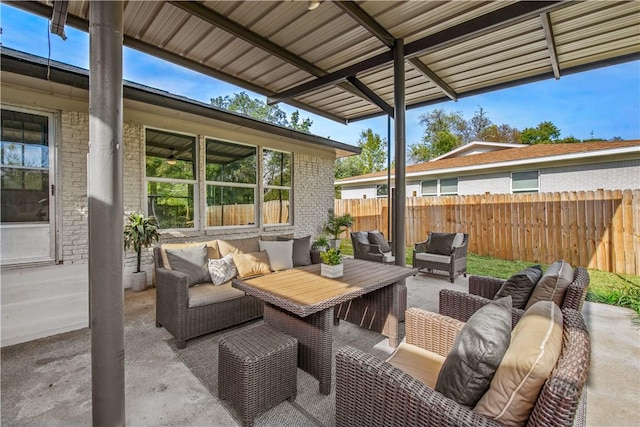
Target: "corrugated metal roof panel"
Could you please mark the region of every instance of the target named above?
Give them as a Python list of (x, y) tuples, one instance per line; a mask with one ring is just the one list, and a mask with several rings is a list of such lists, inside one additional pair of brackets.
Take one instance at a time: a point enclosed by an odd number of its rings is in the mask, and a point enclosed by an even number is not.
[[(217, 73), (225, 73), (229, 81), (276, 94), (316, 79), (315, 75), (322, 76), (388, 52), (389, 48), (348, 12), (355, 5), (394, 37), (404, 38), (405, 44), (453, 28), (456, 35), (451, 42), (443, 41), (419, 55), (419, 60), (460, 95), (470, 90), (487, 90), (499, 84), (513, 82), (523, 78), (543, 78), (551, 74), (551, 61), (539, 10), (530, 10), (523, 16), (515, 17), (513, 11), (541, 5), (549, 15), (561, 70), (579, 65), (603, 64), (621, 56), (640, 53), (640, 2), (564, 2), (554, 5), (542, 2), (486, 1), (463, 2), (459, 1), (400, 1), (369, 0), (343, 6), (324, 0), (315, 11), (307, 11), (307, 1), (208, 1), (176, 5), (163, 1), (125, 1), (124, 30), (127, 36), (158, 47), (175, 56), (177, 63), (184, 58), (206, 66)], [(378, 106), (353, 94), (342, 78), (329, 85), (292, 97), (296, 102), (345, 119), (353, 119), (382, 112)], [(406, 105), (443, 98), (445, 92), (406, 62)], [(357, 72), (356, 77), (389, 104), (393, 104), (393, 66), (388, 63)], [(234, 34), (182, 9), (185, 7), (204, 8), (204, 15), (217, 14), (237, 25), (244, 34)], [(468, 35), (471, 20), (489, 13), (495, 14), (490, 22), (499, 22), (505, 14), (510, 16), (509, 25), (503, 24)], [(70, 0), (69, 14), (86, 20), (89, 7), (87, 0)], [(270, 50), (270, 45), (286, 51), (291, 57)], [(29, 9), (30, 2), (15, 2), (17, 6)], [(42, 4), (51, 5), (51, 1), (39, 0)]]

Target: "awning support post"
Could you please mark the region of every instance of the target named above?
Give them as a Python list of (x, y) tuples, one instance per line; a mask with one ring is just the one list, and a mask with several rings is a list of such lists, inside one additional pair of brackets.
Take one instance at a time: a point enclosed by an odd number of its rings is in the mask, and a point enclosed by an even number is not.
[(89, 217), (89, 275), (92, 385), (92, 420), (94, 426), (125, 426), (124, 352), (123, 227), (123, 144), (122, 79), (123, 1), (97, 1), (90, 4), (89, 19), (90, 51), (89, 105), (88, 207)]
[(405, 231), (406, 196), (405, 169), (406, 171), (406, 134), (405, 111), (406, 102), (405, 97), (405, 66), (404, 43), (403, 39), (395, 39), (393, 47), (394, 63), (394, 119), (395, 141), (395, 198), (394, 203), (395, 209), (393, 242), (395, 249), (395, 259), (396, 265), (405, 266), (406, 251), (405, 244), (406, 240)]

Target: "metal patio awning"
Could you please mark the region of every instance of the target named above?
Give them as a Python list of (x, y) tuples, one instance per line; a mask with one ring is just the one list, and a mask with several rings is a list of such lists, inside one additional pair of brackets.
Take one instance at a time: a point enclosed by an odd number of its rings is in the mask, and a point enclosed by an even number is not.
[[(126, 1), (124, 7), (124, 45), (173, 62), (266, 96), (270, 102), (282, 102), (345, 123), (384, 114), (394, 115), (392, 40), (404, 39), (406, 64), (405, 79), (407, 108), (414, 108), (537, 80), (559, 78), (567, 74), (640, 58), (640, 2), (587, 1), (583, 2), (536, 1), (530, 2), (486, 1), (372, 1), (342, 2), (322, 1), (316, 9), (310, 10), (308, 1)], [(67, 24), (87, 31), (89, 1), (71, 1), (68, 8)], [(51, 18), (54, 2), (6, 1), (11, 5)]]

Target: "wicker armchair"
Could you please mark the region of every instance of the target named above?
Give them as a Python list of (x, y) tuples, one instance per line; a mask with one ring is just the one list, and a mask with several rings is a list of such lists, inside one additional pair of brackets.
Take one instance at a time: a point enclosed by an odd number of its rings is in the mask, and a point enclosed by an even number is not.
[(451, 283), (453, 283), (456, 276), (462, 274), (466, 277), (467, 260), (466, 258), (468, 243), (468, 234), (462, 234), (462, 243), (454, 241), (450, 255), (445, 255), (430, 253), (429, 249), (432, 233), (430, 233), (427, 239), (422, 242), (415, 243), (413, 258), (413, 267), (418, 269), (422, 272), (442, 271), (447, 272)]
[[(368, 231), (359, 231), (357, 232), (351, 232), (350, 235), (354, 254), (354, 258), (377, 262), (390, 263), (394, 263), (395, 259), (390, 251), (388, 252), (383, 252), (380, 245), (370, 243), (368, 239)], [(392, 243), (388, 241), (389, 247)]]
[[(492, 301), (505, 280), (496, 278), (477, 276), (469, 276), (469, 293), (445, 289), (440, 291), (439, 298), (439, 313), (459, 320), (465, 322), (480, 308)], [(581, 312), (587, 292), (590, 279), (587, 270), (582, 267), (576, 267), (574, 271), (574, 279), (567, 289), (561, 308), (570, 308)], [(524, 313), (523, 309), (513, 308), (512, 317), (512, 323), (514, 326)]]
[[(382, 360), (351, 347), (343, 347), (336, 354), (336, 426), (502, 426), (496, 422), (459, 404), (430, 388), (403, 371)], [(550, 377), (545, 383), (532, 411), (527, 426), (572, 426), (587, 377), (590, 355), (590, 340), (581, 312), (564, 308), (564, 324), (562, 352)], [(413, 308), (406, 312), (407, 342), (442, 355), (446, 356), (463, 324), (447, 317)]]

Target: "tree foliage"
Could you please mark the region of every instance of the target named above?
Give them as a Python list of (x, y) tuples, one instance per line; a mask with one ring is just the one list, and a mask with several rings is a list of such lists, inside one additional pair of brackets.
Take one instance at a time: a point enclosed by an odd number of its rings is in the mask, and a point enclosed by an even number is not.
[(521, 137), (522, 143), (531, 145), (536, 144), (550, 144), (558, 142), (560, 135), (560, 130), (551, 122), (545, 121), (532, 128), (526, 128), (522, 130)]
[(277, 105), (272, 106), (261, 100), (256, 98), (252, 98), (244, 91), (232, 95), (220, 96), (211, 99), (211, 104), (219, 108), (243, 114), (250, 117), (289, 128), (304, 132), (309, 133), (313, 121), (308, 118), (301, 119), (300, 114), (298, 110), (294, 111), (288, 119), (286, 112), (280, 109)]
[(386, 139), (382, 139), (369, 128), (361, 132), (360, 137), (357, 144), (362, 150), (360, 155), (348, 157), (336, 160), (335, 169), (335, 178), (338, 179), (381, 171), (386, 167), (387, 150), (386, 149), (387, 143)]

